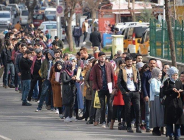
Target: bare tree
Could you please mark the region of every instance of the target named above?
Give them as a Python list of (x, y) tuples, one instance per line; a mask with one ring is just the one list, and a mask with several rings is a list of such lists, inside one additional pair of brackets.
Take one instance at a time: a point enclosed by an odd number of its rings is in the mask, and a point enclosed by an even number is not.
[(134, 10), (135, 0), (132, 1), (132, 9), (130, 5), (130, 0), (128, 0), (128, 8), (130, 12), (132, 19), (132, 20), (134, 23), (136, 19), (135, 18), (135, 12), (134, 14), (135, 11)]
[(165, 0), (165, 5), (166, 13), (165, 11), (166, 17), (167, 25), (169, 37), (170, 43), (171, 56), (172, 64), (173, 66), (177, 67), (176, 58), (175, 46), (173, 34), (171, 22), (171, 18), (169, 12), (170, 14), (169, 9), (169, 1), (167, 0)]

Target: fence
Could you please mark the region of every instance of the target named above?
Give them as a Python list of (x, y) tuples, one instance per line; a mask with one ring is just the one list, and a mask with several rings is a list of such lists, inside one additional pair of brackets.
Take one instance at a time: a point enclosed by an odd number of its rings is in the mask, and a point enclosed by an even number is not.
[[(168, 33), (166, 21), (162, 21), (160, 24), (157, 20), (151, 20), (150, 23), (150, 55), (156, 57), (162, 58), (164, 59), (171, 60), (170, 47), (169, 35)], [(177, 62), (184, 62), (184, 41), (184, 24), (183, 20), (180, 24), (180, 22), (176, 20), (174, 21), (172, 21), (172, 27), (174, 38), (175, 48), (176, 52), (176, 56)]]

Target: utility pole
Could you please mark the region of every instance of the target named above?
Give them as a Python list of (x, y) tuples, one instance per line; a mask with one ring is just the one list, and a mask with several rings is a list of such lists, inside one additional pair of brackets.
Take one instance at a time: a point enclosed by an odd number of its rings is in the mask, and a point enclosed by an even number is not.
[(177, 66), (176, 57), (175, 46), (173, 34), (171, 22), (171, 16), (168, 14), (170, 13), (169, 10), (169, 0), (165, 0), (165, 6), (166, 12), (165, 10), (167, 25), (168, 31), (170, 43), (171, 57), (172, 62), (172, 66), (178, 67)]
[[(61, 31), (61, 17), (59, 16), (57, 16), (57, 34), (58, 38), (62, 40)], [(57, 0), (57, 6), (61, 5), (59, 4), (59, 0)]]
[(135, 0), (132, 0), (132, 19), (134, 23), (136, 21), (135, 16)]

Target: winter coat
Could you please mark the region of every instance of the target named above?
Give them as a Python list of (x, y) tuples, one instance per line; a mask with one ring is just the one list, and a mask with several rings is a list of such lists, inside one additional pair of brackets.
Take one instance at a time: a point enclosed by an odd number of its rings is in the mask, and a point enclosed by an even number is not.
[(89, 39), (92, 44), (93, 48), (95, 46), (100, 46), (101, 40), (101, 36), (99, 32), (97, 31), (95, 31), (90, 34), (90, 39)]
[(165, 124), (184, 124), (184, 119), (183, 108), (182, 101), (184, 94), (184, 92), (180, 93), (180, 98), (177, 98), (178, 94), (179, 93), (174, 92), (173, 89), (174, 88), (178, 89), (176, 90), (183, 89), (183, 87), (181, 81), (179, 81), (179, 80), (174, 83), (175, 82), (173, 82), (169, 79), (164, 82), (163, 92), (164, 90), (164, 95), (166, 95), (165, 104), (165, 109), (164, 114), (165, 112), (164, 120)]
[(69, 76), (66, 72), (63, 72), (62, 75), (62, 85), (63, 83), (62, 88), (62, 101), (63, 105), (65, 105), (69, 106), (73, 104), (74, 100), (75, 87), (74, 86), (74, 82), (71, 78), (73, 77)]
[[(9, 57), (7, 52), (8, 51), (6, 47), (5, 50), (4, 48), (1, 54), (1, 57), (3, 65), (6, 66), (7, 65), (8, 57)], [(10, 48), (11, 56), (10, 57), (13, 58), (11, 57), (12, 55), (12, 50)], [(12, 61), (13, 61), (14, 60), (12, 60)]]
[(92, 100), (92, 96), (93, 90), (91, 86), (90, 88), (90, 78), (89, 80), (91, 70), (88, 70), (85, 76), (84, 81), (86, 88), (86, 99), (88, 100)]
[[(31, 68), (31, 74), (33, 74), (35, 62), (36, 62), (37, 56), (34, 56), (33, 58), (33, 62)], [(41, 59), (41, 64), (43, 62), (44, 58), (43, 56)]]
[(23, 56), (23, 54), (21, 53), (17, 55), (15, 61), (15, 67), (16, 73), (17, 73), (21, 72), (19, 64), (21, 59)]
[(82, 36), (82, 31), (81, 27), (77, 26), (75, 26), (73, 31), (73, 35), (74, 37), (78, 37)]
[(61, 86), (60, 82), (55, 81), (55, 70), (54, 65), (51, 69), (50, 76), (51, 74), (50, 80), (52, 88), (53, 94), (53, 103), (54, 107), (62, 107), (62, 103), (61, 90)]

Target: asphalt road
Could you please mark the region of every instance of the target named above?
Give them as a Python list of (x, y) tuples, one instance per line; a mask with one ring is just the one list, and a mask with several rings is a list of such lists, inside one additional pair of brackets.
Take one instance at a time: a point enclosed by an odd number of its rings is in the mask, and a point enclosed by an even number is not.
[(31, 102), (33, 105), (29, 107), (21, 106), (21, 94), (13, 90), (15, 89), (4, 89), (1, 85), (0, 87), (0, 140), (82, 140), (139, 140), (166, 140), (165, 136), (159, 137), (152, 136), (151, 133), (147, 133), (143, 132), (142, 134), (133, 133), (133, 134), (128, 133), (125, 131), (121, 131), (117, 129), (117, 122), (114, 130), (109, 130), (108, 128), (104, 129), (99, 126), (87, 125), (85, 121), (81, 121), (69, 123), (68, 124), (61, 120), (55, 112), (51, 111), (47, 111), (44, 106), (42, 112), (35, 112), (37, 106), (37, 102)]

